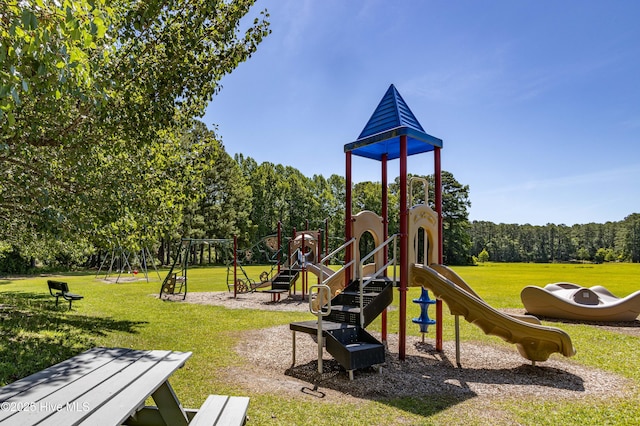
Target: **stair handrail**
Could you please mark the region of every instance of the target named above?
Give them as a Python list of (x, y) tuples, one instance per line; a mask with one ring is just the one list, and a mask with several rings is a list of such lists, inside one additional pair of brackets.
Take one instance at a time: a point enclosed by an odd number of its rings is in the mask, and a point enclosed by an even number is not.
[[(317, 329), (318, 357), (318, 373), (322, 374), (323, 366), (323, 353), (322, 346), (323, 348), (322, 325), (322, 318), (329, 315), (331, 312), (331, 308), (330, 287), (323, 284), (309, 286), (309, 308), (311, 313), (317, 316), (318, 320)], [(319, 300), (317, 304), (318, 308), (315, 310), (312, 303), (314, 299), (313, 294), (313, 289), (318, 289), (316, 296)], [(328, 301), (324, 307), (320, 303), (323, 295), (320, 293), (325, 293), (324, 296)]]
[(294, 268), (297, 264), (301, 269), (302, 265), (299, 265), (298, 258), (298, 253), (300, 250), (301, 249), (296, 249), (289, 257), (287, 261), (290, 269), (294, 269)]
[[(361, 327), (364, 323), (364, 299), (363, 292), (364, 288), (376, 278), (390, 266), (393, 265), (393, 282), (396, 282), (397, 248), (397, 240), (398, 234), (393, 234), (389, 238), (360, 260), (358, 267), (359, 273), (359, 294), (360, 316), (360, 321)], [(365, 281), (363, 272), (365, 261), (372, 257), (378, 252), (388, 246), (393, 241), (393, 258), (387, 261), (387, 263), (373, 273), (369, 279)]]
[[(318, 262), (319, 265), (323, 265), (327, 261), (334, 257), (337, 253), (345, 249), (351, 245), (355, 246), (356, 238), (351, 238), (351, 239), (342, 244), (342, 245), (327, 255)], [(352, 256), (352, 260), (350, 262), (346, 263), (338, 270), (334, 273), (338, 273), (347, 268), (355, 263), (355, 256)], [(324, 270), (320, 266), (320, 281), (323, 285), (325, 283)]]

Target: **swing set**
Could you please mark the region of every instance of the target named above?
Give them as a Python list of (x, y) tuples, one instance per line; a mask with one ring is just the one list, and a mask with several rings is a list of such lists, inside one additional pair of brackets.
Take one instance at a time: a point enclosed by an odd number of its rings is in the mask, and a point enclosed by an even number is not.
[[(137, 275), (140, 271), (144, 276), (145, 280), (149, 282), (149, 276), (148, 265), (152, 266), (158, 276), (158, 279), (161, 279), (160, 275), (148, 247), (144, 247), (138, 251), (130, 251), (119, 245), (117, 248), (112, 248), (107, 254), (103, 260), (96, 274), (96, 279), (104, 272), (104, 280), (108, 280), (111, 274), (118, 273), (114, 283), (119, 283), (123, 273)], [(109, 267), (105, 268), (108, 263)]]
[(236, 244), (236, 239), (200, 239), (182, 238), (180, 248), (171, 267), (161, 286), (159, 297), (171, 295), (183, 295), (183, 301), (186, 297), (188, 280), (187, 280), (189, 264), (204, 258), (205, 250), (206, 246), (210, 262), (213, 249), (213, 256), (218, 257), (221, 253), (226, 264), (229, 264), (229, 254)]

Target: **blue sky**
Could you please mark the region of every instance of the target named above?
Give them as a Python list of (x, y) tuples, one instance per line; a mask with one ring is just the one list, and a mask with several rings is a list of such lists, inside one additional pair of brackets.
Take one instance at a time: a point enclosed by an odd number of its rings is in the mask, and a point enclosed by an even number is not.
[[(222, 80), (223, 90), (212, 101), (203, 120), (220, 135), (228, 153), (295, 167), (306, 175), (345, 175), (344, 145), (355, 140), (392, 82), (427, 132), (443, 140), (442, 167), (470, 189), (470, 219), (500, 223), (561, 224), (618, 221), (640, 208), (640, 1), (574, 1), (280, 0), (259, 0), (250, 13), (251, 20), (264, 8), (269, 10), (272, 33), (251, 58)], [(357, 158), (353, 162), (354, 180), (380, 181), (379, 162)], [(409, 173), (432, 174), (433, 155), (423, 154), (409, 158)], [(397, 160), (389, 163), (390, 180), (400, 172)]]

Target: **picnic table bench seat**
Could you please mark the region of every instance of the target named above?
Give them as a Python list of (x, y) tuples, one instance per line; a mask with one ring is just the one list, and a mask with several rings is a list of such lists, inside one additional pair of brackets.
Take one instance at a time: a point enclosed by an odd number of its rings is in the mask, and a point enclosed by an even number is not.
[(239, 397), (219, 395), (209, 395), (209, 396), (189, 423), (190, 426), (236, 425), (242, 425), (244, 424), (249, 403), (249, 397)]

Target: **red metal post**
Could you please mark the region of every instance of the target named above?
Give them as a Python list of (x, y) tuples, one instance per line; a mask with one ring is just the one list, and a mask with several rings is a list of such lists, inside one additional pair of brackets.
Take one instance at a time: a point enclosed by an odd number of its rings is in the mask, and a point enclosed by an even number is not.
[[(306, 267), (306, 253), (305, 249), (306, 239), (306, 233), (303, 231), (301, 235), (302, 236), (301, 243), (301, 254), (302, 262), (301, 266), (302, 282), (302, 299), (303, 301), (305, 296), (307, 285), (307, 281), (308, 277)], [(294, 295), (295, 293), (295, 285), (294, 287)], [(307, 222), (307, 229), (308, 227), (308, 220)]]
[[(317, 239), (316, 246), (316, 251), (314, 257), (313, 263), (318, 264), (320, 264), (320, 261), (323, 257), (323, 248), (324, 244), (323, 231), (322, 229), (318, 229), (316, 232)], [(320, 276), (317, 276), (317, 284), (321, 284), (320, 277)]]
[[(345, 153), (346, 159), (345, 186), (346, 184), (345, 193), (345, 242), (351, 240), (352, 236), (352, 191), (352, 153), (349, 151)], [(344, 285), (346, 286), (352, 278), (352, 272), (353, 268), (349, 266), (346, 271), (345, 276), (345, 281)], [(352, 261), (352, 254), (350, 246), (345, 254), (345, 264)]]
[(234, 260), (234, 272), (233, 276), (234, 292), (234, 298), (236, 298), (237, 294), (237, 264), (237, 237), (235, 234), (233, 240)]
[[(381, 162), (381, 168), (382, 204), (383, 232), (383, 241), (386, 241), (388, 237), (388, 166), (388, 156), (385, 152), (382, 157)], [(387, 341), (387, 326), (388, 322), (387, 315), (387, 308), (382, 312), (381, 319), (381, 335), (383, 343)], [(383, 261), (386, 265), (388, 261), (388, 247), (385, 247), (383, 253)], [(385, 271), (385, 277), (387, 275)]]
[(282, 244), (281, 237), (282, 239), (281, 231), (282, 225), (281, 221), (278, 221), (277, 233), (278, 261), (278, 268), (277, 270), (279, 274), (281, 271), (281, 266), (282, 258), (281, 260), (282, 254)]
[[(438, 216), (438, 263), (443, 264), (443, 246), (442, 223), (442, 191), (441, 168), (441, 148), (435, 147), (434, 152), (434, 163), (435, 193), (435, 210)], [(443, 309), (442, 302), (439, 298), (436, 303), (436, 351), (443, 351), (443, 340), (442, 317)]]
[[(297, 231), (295, 227), (293, 229), (293, 237), (289, 243), (289, 255), (288, 260), (289, 258), (290, 269), (292, 265), (291, 262), (291, 254), (292, 256), (291, 249), (291, 244), (294, 243), (295, 243), (295, 239), (297, 235)], [(294, 294), (296, 294), (296, 283), (295, 281), (293, 286)]]
[(324, 256), (322, 257), (326, 257), (329, 253), (329, 223), (328, 218), (325, 218), (325, 249)]
[(408, 220), (407, 197), (407, 159), (408, 155), (407, 146), (407, 136), (403, 134), (400, 138), (400, 189), (400, 205), (399, 207), (400, 217), (400, 283), (399, 290), (400, 294), (399, 321), (399, 359), (404, 360), (406, 356), (406, 302), (408, 279)]

